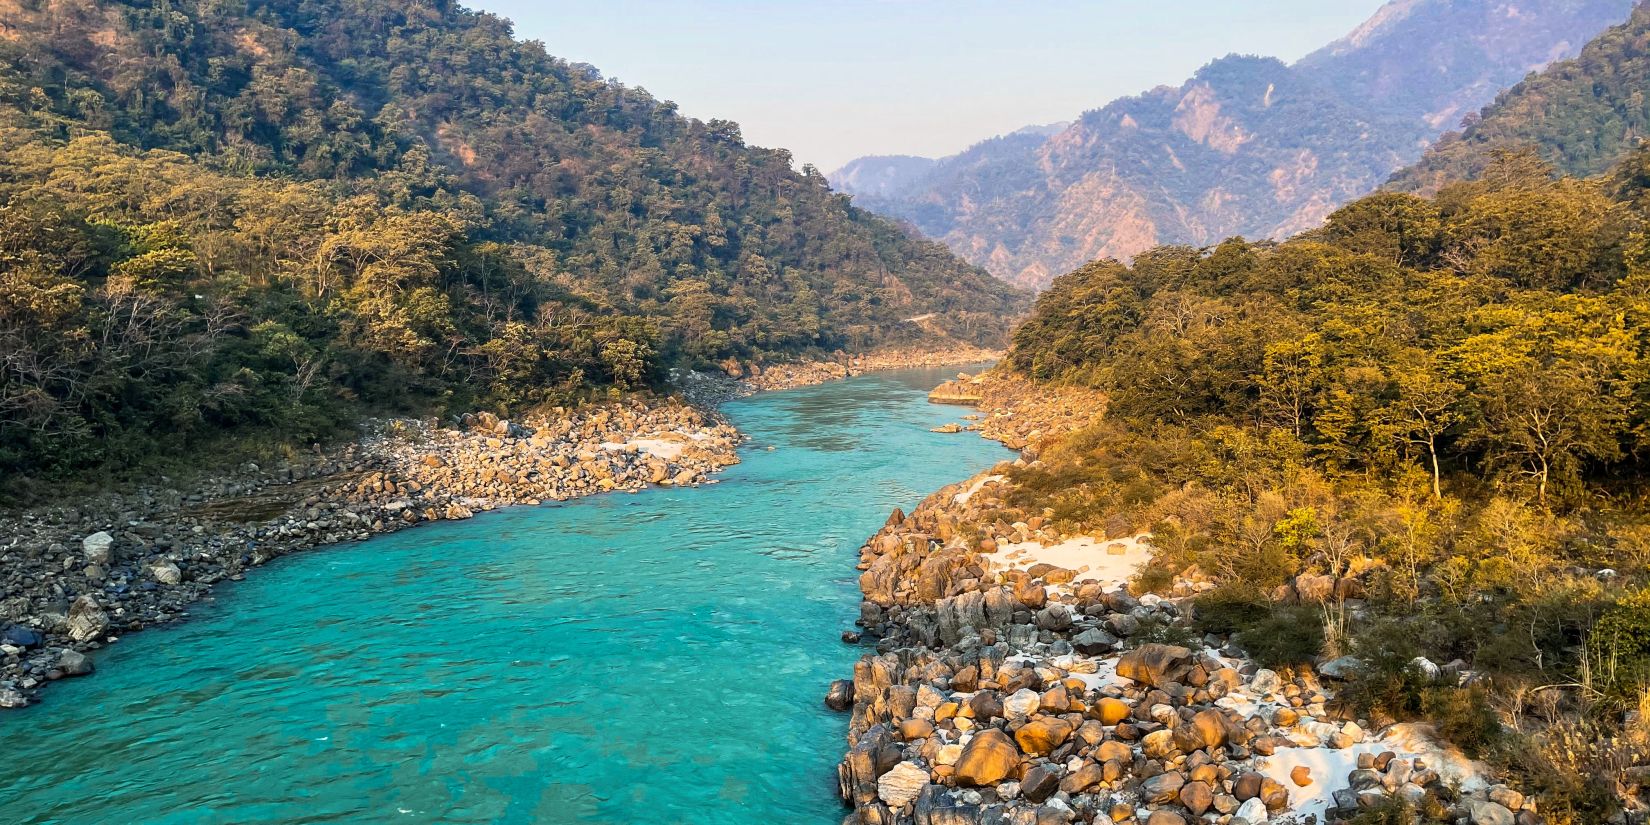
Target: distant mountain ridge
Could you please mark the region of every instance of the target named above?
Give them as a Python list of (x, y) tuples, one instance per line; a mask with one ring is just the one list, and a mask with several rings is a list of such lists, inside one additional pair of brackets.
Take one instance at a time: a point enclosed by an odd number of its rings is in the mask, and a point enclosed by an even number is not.
[(1395, 171), (1414, 161), (1439, 134), (1492, 99), (1496, 92), (1555, 60), (1573, 55), (1599, 31), (1628, 17), (1633, 0), (1394, 0), (1355, 31), (1291, 66), (1270, 58), (1232, 56), (1213, 61), (1180, 87), (1162, 87), (1091, 110), (1057, 135), (1005, 135), (928, 166), (878, 177), (879, 186), (860, 189), (867, 165), (857, 160), (831, 179), (866, 208), (909, 221), (965, 258), (1016, 284), (1038, 286), (1095, 258), (1126, 258), (1162, 243), (1205, 245), (1228, 236), (1283, 237), (1319, 224), (1337, 206), (1378, 187)]
[(1650, 87), (1650, 4), (1637, 8), (1625, 24), (1612, 27), (1586, 46), (1576, 58), (1556, 63), (1501, 94), (1462, 131), (1445, 135), (1414, 165), (1394, 175), (1390, 187), (1397, 190), (1432, 192), (1447, 182), (1477, 178), (1497, 151), (1532, 150), (1564, 174), (1581, 177), (1605, 173), (1642, 142), (1650, 126), (1650, 104), (1644, 91)]

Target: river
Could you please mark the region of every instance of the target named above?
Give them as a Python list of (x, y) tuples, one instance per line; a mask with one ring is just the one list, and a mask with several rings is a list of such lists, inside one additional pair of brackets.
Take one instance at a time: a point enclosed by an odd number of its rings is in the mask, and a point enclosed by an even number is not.
[(909, 509), (930, 493), (1012, 455), (971, 433), (946, 435), (927, 432), (965, 411), (926, 403), (925, 392), (956, 370), (910, 370), (759, 396), (727, 404), (725, 412), (750, 438), (738, 464), (701, 489), (660, 489), (501, 511), (281, 559), (196, 606), (190, 621), (132, 636), (96, 654), (97, 674), (54, 686), (37, 706), (0, 715), (0, 819), (8, 823), (820, 823), (841, 822), (832, 768), (844, 749), (844, 719), (820, 703), (830, 680), (848, 675), (861, 650), (837, 640), (857, 615), (856, 550), (896, 506)]

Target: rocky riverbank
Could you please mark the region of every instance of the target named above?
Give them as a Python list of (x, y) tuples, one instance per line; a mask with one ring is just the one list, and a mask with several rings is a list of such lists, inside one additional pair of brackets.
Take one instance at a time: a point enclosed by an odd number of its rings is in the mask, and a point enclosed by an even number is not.
[(180, 490), (164, 482), (123, 493), (111, 493), (0, 516), (0, 708), (24, 707), (51, 681), (92, 671), (86, 653), (133, 631), (176, 620), (220, 581), (240, 579), (252, 568), (292, 552), (386, 533), (432, 521), (469, 518), (481, 511), (655, 485), (693, 485), (734, 462), (740, 435), (730, 426), (684, 403), (631, 401), (575, 411), (554, 409), (513, 422), (482, 413), (447, 426), (402, 419), (376, 423), (357, 441), (267, 468), (254, 466)]
[(1028, 457), (1034, 458), (1038, 448), (1045, 443), (1097, 423), (1105, 416), (1106, 400), (1102, 393), (1078, 387), (1067, 387), (1052, 393), (1043, 387), (1037, 387), (1003, 369), (995, 369), (976, 375), (962, 373), (955, 379), (942, 384), (929, 394), (931, 402), (974, 406), (979, 410), (975, 424), (969, 428), (1012, 449), (1028, 451)]
[[(1405, 805), (1463, 825), (1530, 825), (1540, 821), (1535, 802), (1491, 779), (1486, 769), (1439, 741), (1426, 727), (1357, 719), (1335, 697), (1340, 663), (1275, 671), (1257, 666), (1232, 640), (1191, 630), (1192, 597), (1213, 585), (1195, 570), (1180, 571), (1166, 592), (1136, 596), (1129, 583), (1151, 557), (1148, 535), (1063, 536), (1042, 512), (1021, 511), (1010, 502), (1012, 466), (1007, 465), (942, 490), (908, 515), (897, 511), (861, 551), (861, 629), (877, 644), (846, 679), (831, 685), (826, 704), (850, 712), (847, 756), (838, 768), (840, 793), (852, 810), (844, 825), (1046, 825), (1075, 822), (1162, 825), (1335, 822), (1367, 810)], [(1038, 444), (1097, 419), (1095, 399), (1079, 392), (1057, 398), (1027, 392), (1010, 377), (990, 374), (949, 383), (937, 400), (973, 395), (982, 404), (981, 431), (1028, 450), (1016, 464), (1032, 461)], [(1357, 582), (1296, 582), (1296, 599), (1354, 590)], [(1461, 668), (1416, 662), (1441, 674)]]
[(815, 385), (878, 371), (973, 364), (997, 361), (1004, 354), (1000, 351), (968, 346), (955, 346), (936, 349), (928, 348), (891, 349), (855, 355), (840, 354), (832, 359), (765, 366), (732, 362), (722, 365), (724, 372), (741, 383), (750, 392), (786, 389)]

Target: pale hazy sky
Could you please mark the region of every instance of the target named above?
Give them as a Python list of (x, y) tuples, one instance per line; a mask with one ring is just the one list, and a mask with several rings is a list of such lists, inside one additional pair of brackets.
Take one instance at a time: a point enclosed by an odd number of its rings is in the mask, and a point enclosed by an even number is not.
[(854, 157), (870, 154), (946, 155), (986, 138), (1028, 125), (1068, 120), (1119, 97), (1165, 84), (1177, 85), (1207, 61), (1232, 52), (1273, 56), (1292, 61), (1347, 33), (1382, 5), (1382, 0), (1058, 0), (1032, 3), (980, 0), (516, 0), (469, 0), (474, 6), (514, 19), (518, 38), (541, 40), (553, 55), (594, 65), (608, 76), (678, 103), (686, 116), (736, 120), (750, 144), (791, 148), (799, 162), (811, 162), (828, 172)]

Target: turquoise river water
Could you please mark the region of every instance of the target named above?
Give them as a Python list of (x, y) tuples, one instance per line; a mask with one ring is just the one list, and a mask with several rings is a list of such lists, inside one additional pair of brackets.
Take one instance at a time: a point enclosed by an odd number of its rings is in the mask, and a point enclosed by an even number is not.
[(932, 492), (1011, 455), (974, 435), (927, 432), (964, 411), (926, 404), (925, 392), (953, 370), (914, 370), (759, 396), (727, 405), (726, 414), (751, 437), (738, 464), (707, 487), (600, 496), (557, 505), (515, 508), (282, 559), (197, 606), (190, 621), (134, 635), (96, 655), (97, 674), (53, 686), (40, 705), (0, 716), (0, 822), (21, 823), (839, 823), (833, 767), (843, 750), (844, 719), (821, 706), (828, 681), (849, 675), (860, 650), (837, 640), (857, 614), (856, 550), (896, 505), (908, 509)]

